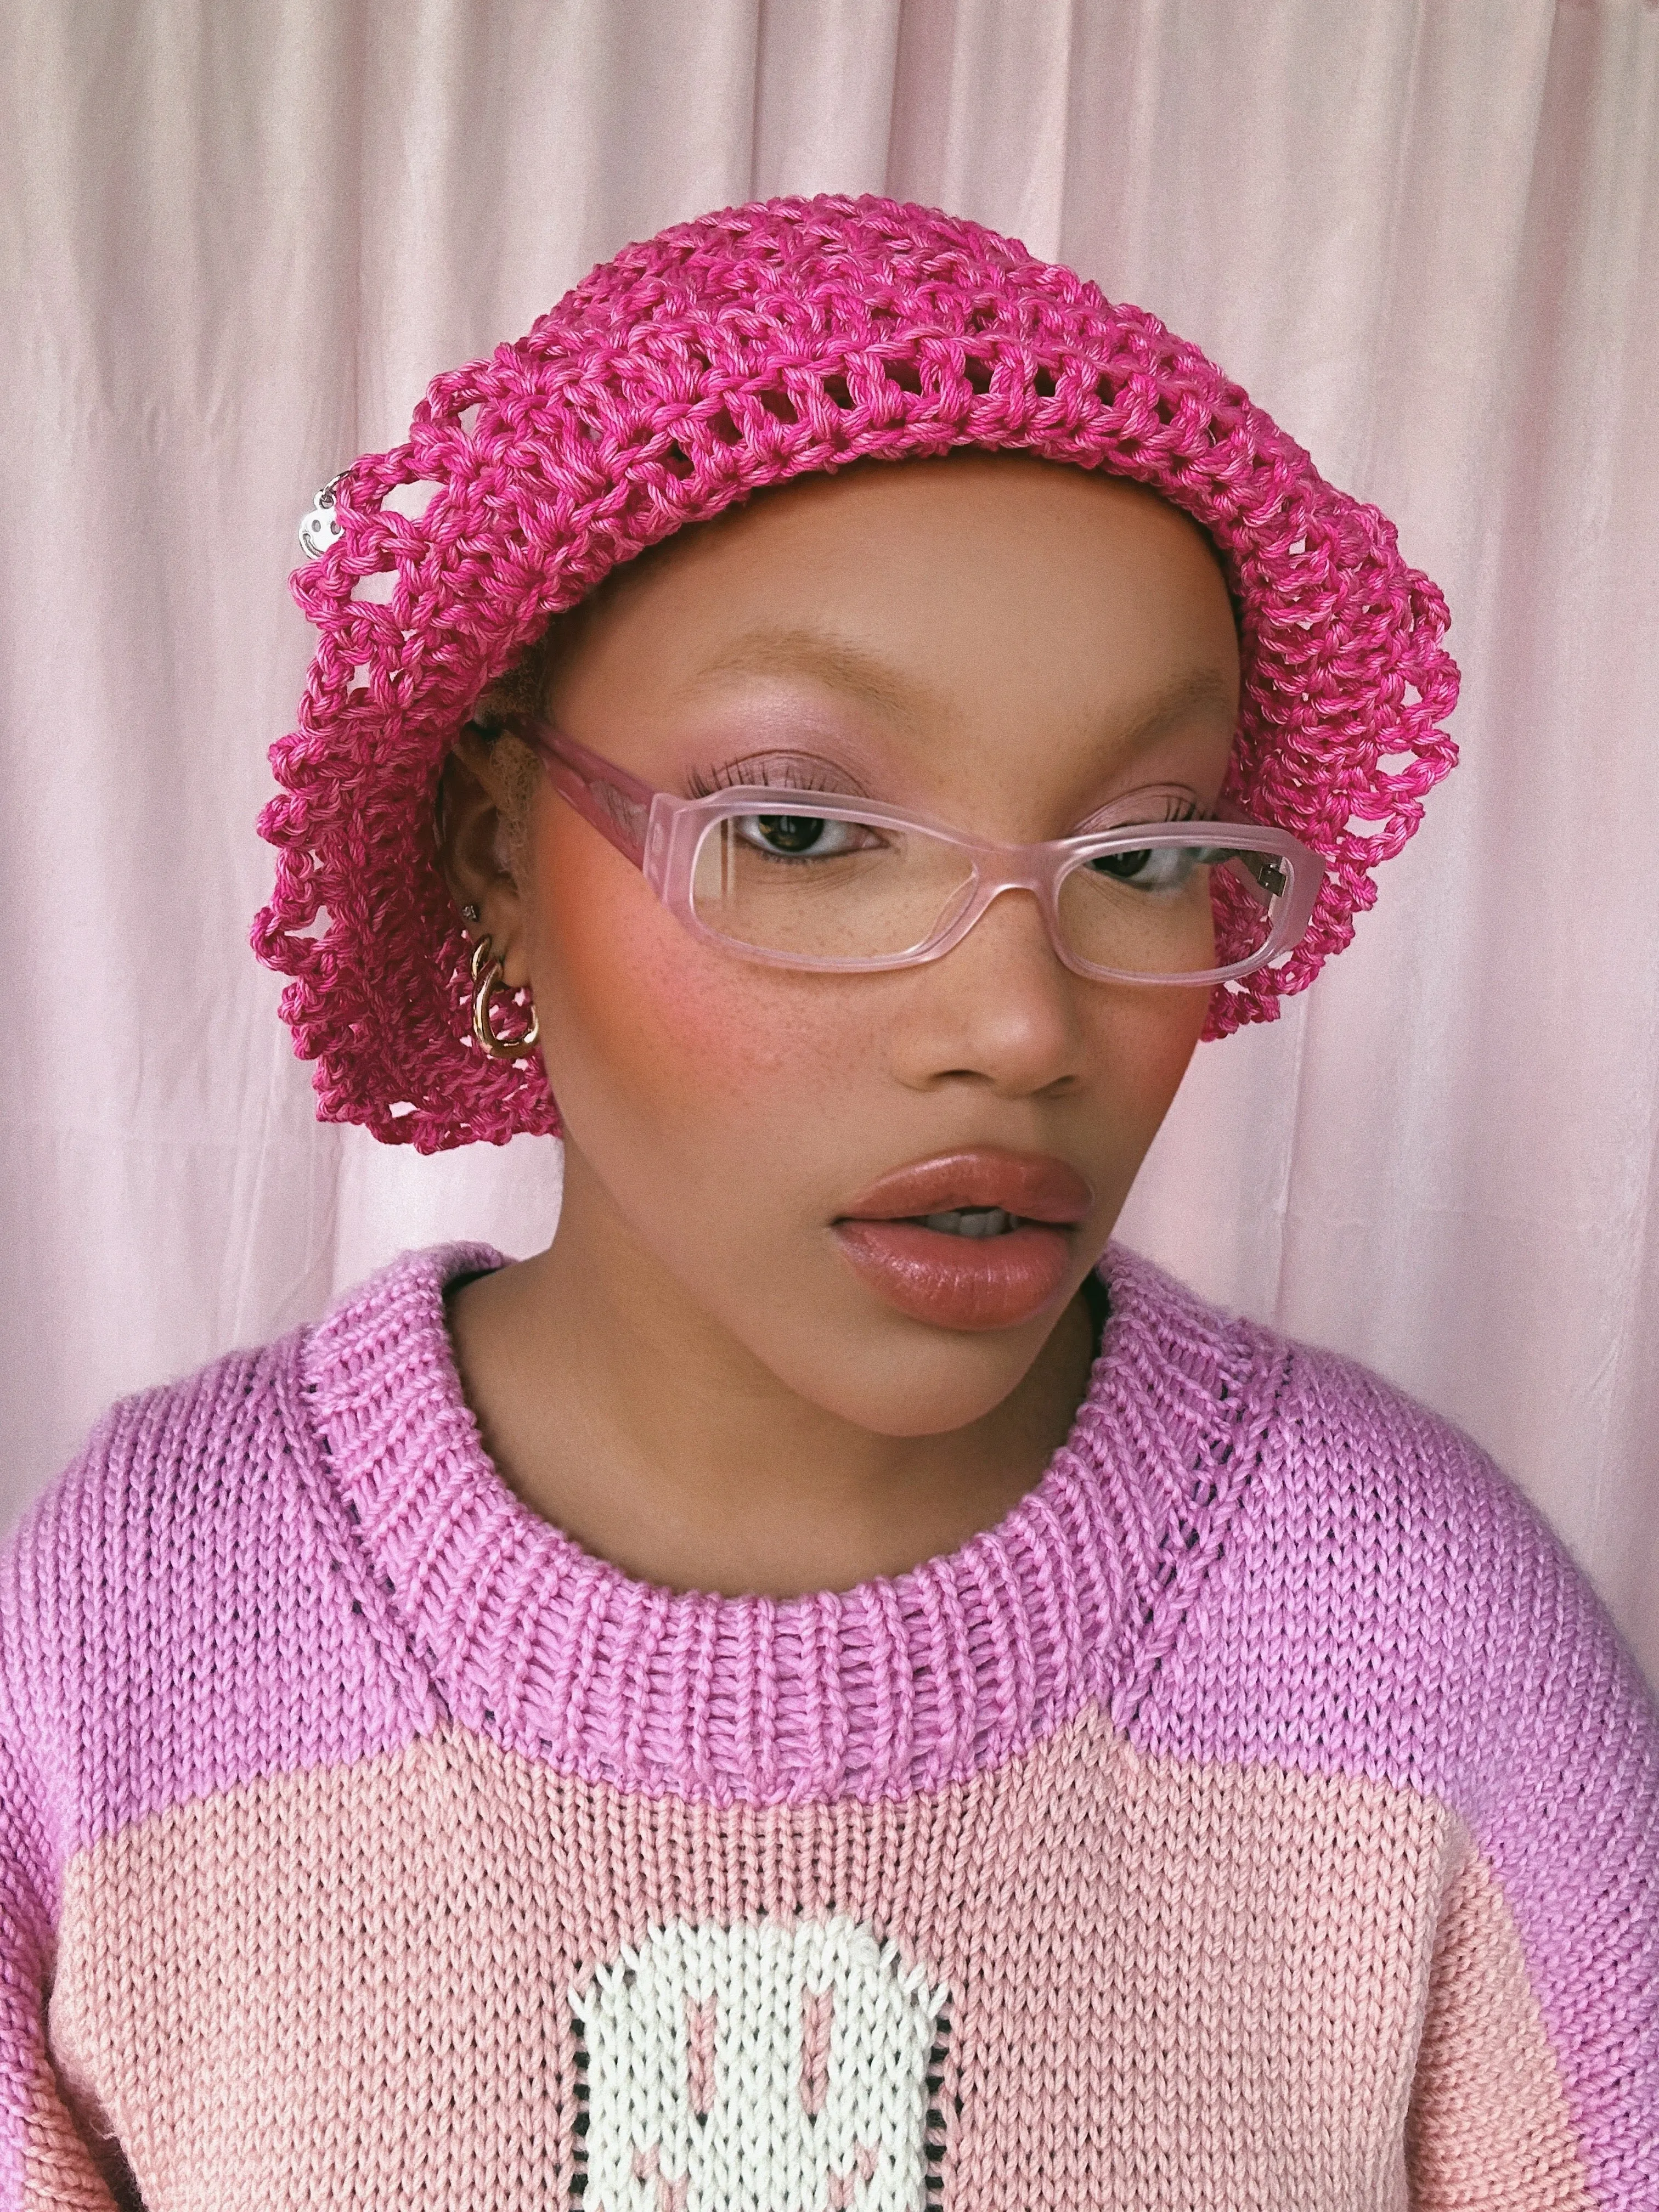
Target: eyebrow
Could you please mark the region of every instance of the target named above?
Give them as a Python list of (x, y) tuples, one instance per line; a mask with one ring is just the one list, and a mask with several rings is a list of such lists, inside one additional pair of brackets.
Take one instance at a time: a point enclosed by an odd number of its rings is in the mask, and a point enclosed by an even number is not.
[[(799, 628), (755, 630), (737, 641), (702, 669), (696, 683), (730, 674), (805, 674), (886, 713), (914, 717), (933, 702), (929, 689), (908, 680), (879, 657), (825, 633)], [(1231, 714), (1236, 711), (1231, 688), (1220, 669), (1207, 664), (1183, 671), (1152, 697), (1130, 724), (1111, 733), (1111, 743), (1129, 751), (1151, 743), (1192, 713), (1214, 708)]]
[(1126, 749), (1137, 749), (1158, 738), (1194, 711), (1217, 708), (1232, 716), (1236, 712), (1231, 690), (1222, 672), (1212, 665), (1193, 668), (1175, 679), (1153, 697), (1136, 720), (1117, 733), (1117, 742)]
[(727, 674), (807, 675), (842, 693), (888, 713), (912, 716), (933, 702), (927, 689), (906, 679), (884, 660), (830, 635), (806, 629), (757, 630), (737, 641), (700, 671), (697, 683)]

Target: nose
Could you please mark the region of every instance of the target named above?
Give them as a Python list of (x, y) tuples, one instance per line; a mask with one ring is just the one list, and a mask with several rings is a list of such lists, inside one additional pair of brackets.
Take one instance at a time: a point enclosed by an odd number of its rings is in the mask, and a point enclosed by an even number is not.
[(1073, 974), (1059, 958), (1036, 895), (1021, 888), (1000, 892), (963, 940), (941, 957), (908, 972), (908, 992), (897, 1030), (895, 1073), (913, 1087), (927, 1089), (952, 1080), (983, 1084), (998, 1096), (1020, 1098), (1070, 1087), (1085, 1072), (1085, 1030), (1080, 994), (1102, 988)]

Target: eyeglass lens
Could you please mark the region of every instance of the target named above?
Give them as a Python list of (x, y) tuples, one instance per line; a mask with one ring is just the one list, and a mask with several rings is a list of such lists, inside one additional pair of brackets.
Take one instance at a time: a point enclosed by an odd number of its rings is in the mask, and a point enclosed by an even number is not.
[[(896, 958), (921, 949), (948, 930), (974, 893), (974, 862), (964, 848), (922, 830), (882, 823), (848, 822), (804, 813), (716, 817), (702, 836), (693, 869), (692, 908), (705, 928), (738, 945), (814, 962), (872, 962)], [(1060, 933), (1069, 955), (1091, 966), (1127, 975), (1194, 976), (1257, 956), (1268, 943), (1289, 876), (1278, 857), (1192, 842), (1103, 854), (1074, 866), (1061, 882), (1057, 903)]]

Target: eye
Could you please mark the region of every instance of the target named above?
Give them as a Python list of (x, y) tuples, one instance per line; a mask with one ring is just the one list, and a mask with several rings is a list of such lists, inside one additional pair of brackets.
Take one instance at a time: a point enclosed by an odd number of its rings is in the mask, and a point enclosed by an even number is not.
[[(1199, 868), (1211, 868), (1234, 860), (1251, 859), (1227, 848), (1194, 844), (1137, 849), (1100, 855), (1086, 864), (1089, 872), (1115, 879), (1150, 893), (1183, 890)], [(1260, 878), (1273, 896), (1284, 888), (1282, 875), (1269, 884), (1265, 875)]]
[(1195, 866), (1212, 857), (1207, 848), (1188, 846), (1172, 846), (1103, 854), (1087, 864), (1092, 872), (1148, 890), (1166, 890), (1180, 889), (1188, 880)]
[(766, 815), (736, 817), (733, 825), (739, 838), (757, 850), (778, 859), (830, 858), (866, 848), (878, 842), (867, 826), (855, 822), (836, 821), (812, 815)]

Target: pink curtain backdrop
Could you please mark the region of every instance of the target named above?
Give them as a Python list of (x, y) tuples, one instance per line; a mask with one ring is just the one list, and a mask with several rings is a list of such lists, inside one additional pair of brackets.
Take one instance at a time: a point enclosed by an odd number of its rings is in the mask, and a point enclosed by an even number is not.
[(1659, 680), (1659, 8), (1630, 0), (6, 0), (3, 234), (5, 821), (0, 905), (12, 1012), (0, 1077), (5, 1248), (0, 1524), (10, 1522), (113, 1396), (292, 1326), (397, 1249), (465, 1231), (527, 1252), (556, 1220), (560, 1158), (544, 1141), (422, 1160), (313, 1121), (309, 1086), (246, 940), (270, 865), (252, 828), (309, 652), (284, 582), (313, 491), (352, 456), (398, 441), (428, 377), (516, 334), (599, 258), (673, 219), (765, 192), (886, 190), (978, 216), (1155, 311), (1218, 356), (1342, 484), (1380, 503), (1449, 599), (1466, 690), (1454, 726), (1465, 755), (1346, 953), (1278, 1025), (1204, 1048), (1133, 1198), (1122, 1234), (1209, 1294), (1366, 1361), (1473, 1431), (1543, 1507), (1659, 1679), (1659, 880), (1652, 775)]

